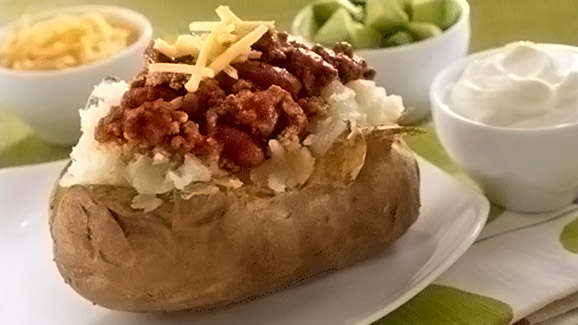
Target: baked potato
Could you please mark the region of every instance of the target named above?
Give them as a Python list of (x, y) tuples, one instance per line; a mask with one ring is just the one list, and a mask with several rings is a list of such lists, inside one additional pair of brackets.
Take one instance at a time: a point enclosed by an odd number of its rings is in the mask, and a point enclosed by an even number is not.
[(54, 260), (66, 283), (88, 300), (107, 308), (138, 312), (196, 310), (222, 307), (271, 293), (373, 256), (401, 237), (418, 216), (420, 207), (418, 163), (401, 138), (409, 131), (395, 123), (403, 109), (400, 96), (389, 96), (371, 80), (375, 72), (345, 44), (338, 44), (331, 50), (320, 47), (309, 48), (272, 29), (272, 22), (243, 22), (225, 7), (218, 7), (219, 23), (190, 24), (192, 29), (215, 28), (206, 36), (185, 35), (172, 45), (158, 39), (147, 50), (144, 70), (129, 84), (111, 78), (96, 87), (85, 109), (80, 111), (83, 135), (71, 153), (72, 159), (55, 188), (50, 203), (50, 229), (54, 244)]
[(56, 265), (67, 283), (88, 300), (107, 308), (130, 311), (172, 311), (213, 307), (242, 301), (283, 289), (315, 276), (333, 271), (375, 255), (401, 236), (417, 218), (420, 204), (418, 167), (415, 159), (398, 136), (386, 130), (361, 135), (368, 149), (363, 166), (354, 180), (349, 177), (351, 169), (344, 158), (351, 150), (353, 140), (345, 138), (335, 143), (326, 155), (318, 160), (310, 180), (299, 190), (273, 194), (264, 192), (253, 185), (214, 194), (198, 195), (186, 200), (176, 193), (168, 194), (160, 208), (148, 213), (132, 209), (130, 205), (135, 193), (133, 189), (115, 186), (91, 185), (76, 185), (65, 188), (58, 186), (53, 194), (50, 223)]

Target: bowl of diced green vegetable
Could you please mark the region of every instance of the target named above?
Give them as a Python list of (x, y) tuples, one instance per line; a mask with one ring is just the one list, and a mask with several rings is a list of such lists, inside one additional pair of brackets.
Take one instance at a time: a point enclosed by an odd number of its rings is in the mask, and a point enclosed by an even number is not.
[(428, 116), (430, 106), (428, 93), (430, 85), (434, 78), (444, 67), (466, 55), (469, 46), (470, 34), (469, 6), (466, 0), (315, 0), (298, 12), (292, 23), (291, 32), (308, 43), (318, 43), (330, 48), (337, 42), (350, 42), (357, 53), (378, 71), (375, 80), (378, 85), (384, 87), (388, 93), (402, 95), (405, 106), (410, 109), (402, 122), (413, 123)]

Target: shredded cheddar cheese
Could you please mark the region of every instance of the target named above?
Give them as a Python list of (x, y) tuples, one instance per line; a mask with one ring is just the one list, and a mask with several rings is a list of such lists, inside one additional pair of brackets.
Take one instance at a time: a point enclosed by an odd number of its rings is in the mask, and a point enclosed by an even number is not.
[(219, 6), (215, 10), (220, 19), (223, 20), (233, 22), (238, 22), (242, 21), (239, 17), (232, 12), (227, 6)]
[[(265, 26), (270, 29), (274, 28), (274, 23), (269, 21), (254, 21), (250, 22), (230, 22), (235, 28), (236, 31), (241, 32), (245, 32), (253, 30), (257, 27), (261, 25)], [(189, 25), (189, 30), (192, 32), (209, 32), (215, 29), (219, 23), (217, 22), (194, 22)]]
[(263, 25), (259, 25), (256, 29), (246, 35), (241, 39), (237, 42), (232, 45), (228, 48), (219, 56), (215, 58), (212, 62), (209, 67), (215, 71), (220, 71), (237, 57), (241, 55), (247, 55), (251, 50), (250, 46), (257, 41), (268, 31), (267, 27)]
[[(191, 75), (184, 87), (190, 92), (196, 91), (201, 81), (205, 78), (210, 78), (222, 71), (234, 79), (238, 78), (237, 72), (231, 64), (261, 57), (261, 53), (250, 48), (256, 42), (270, 29), (274, 29), (274, 21), (243, 21), (226, 6), (220, 6), (215, 10), (221, 21), (213, 22), (193, 22), (189, 26), (192, 35), (180, 35), (172, 45), (161, 39), (157, 39), (154, 44), (154, 48), (170, 58), (177, 58), (189, 55), (194, 57), (193, 65), (170, 63), (153, 63), (149, 68), (149, 73), (181, 73)], [(200, 35), (196, 34), (201, 31)]]
[(161, 39), (155, 40), (154, 47), (167, 56), (172, 58), (187, 56), (187, 55), (198, 56), (199, 52), (203, 45), (203, 42), (199, 39), (191, 35), (180, 35), (176, 41), (173, 45), (168, 44), (167, 42)]
[(238, 74), (236, 70), (236, 69), (229, 65), (228, 65), (223, 68), (223, 72), (224, 72), (230, 77), (234, 79), (238, 79)]
[(95, 12), (80, 16), (61, 15), (48, 20), (31, 23), (29, 16), (23, 16), (17, 27), (10, 31), (4, 41), (0, 46), (0, 65), (7, 68), (17, 70), (49, 70), (66, 68), (92, 62), (109, 57), (119, 52), (128, 46), (130, 34), (129, 30), (112, 25), (100, 14)]

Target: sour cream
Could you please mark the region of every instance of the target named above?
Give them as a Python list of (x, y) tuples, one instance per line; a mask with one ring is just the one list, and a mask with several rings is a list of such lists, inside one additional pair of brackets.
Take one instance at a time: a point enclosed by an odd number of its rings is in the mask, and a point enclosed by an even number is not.
[(527, 42), (515, 42), (507, 45), (499, 52), (472, 61), (465, 69), (461, 76), (447, 94), (450, 107), (457, 113), (467, 118), (486, 124), (504, 127), (521, 128), (538, 128), (578, 122), (578, 51), (573, 51), (565, 47)]

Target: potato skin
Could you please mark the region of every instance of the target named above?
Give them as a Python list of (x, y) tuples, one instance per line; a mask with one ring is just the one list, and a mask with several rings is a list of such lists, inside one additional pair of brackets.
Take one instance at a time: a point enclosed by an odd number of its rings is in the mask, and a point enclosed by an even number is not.
[(178, 193), (172, 193), (161, 207), (149, 213), (134, 210), (129, 206), (135, 193), (132, 189), (110, 186), (88, 186), (76, 185), (68, 188), (56, 187), (52, 200), (50, 223), (56, 264), (65, 281), (84, 297), (97, 304), (112, 309), (141, 312), (189, 310), (223, 306), (280, 290), (314, 276), (339, 269), (375, 255), (401, 236), (417, 218), (420, 204), (419, 189), (419, 172), (416, 160), (397, 136), (381, 132), (373, 132), (363, 136), (367, 146), (365, 163), (354, 181), (341, 183), (331, 179), (332, 163), (329, 155), (318, 160), (312, 176), (302, 189), (273, 195), (249, 186), (212, 195), (200, 195), (184, 201)]

